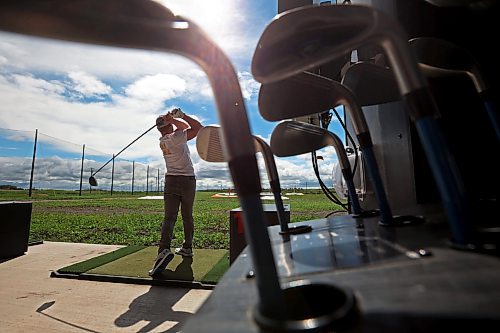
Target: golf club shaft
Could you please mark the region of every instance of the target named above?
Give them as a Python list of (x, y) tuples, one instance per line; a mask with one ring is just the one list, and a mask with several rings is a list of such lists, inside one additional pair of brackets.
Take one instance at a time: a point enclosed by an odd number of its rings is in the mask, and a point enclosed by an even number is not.
[(138, 140), (143, 136), (156, 127), (156, 124), (155, 124), (130, 143), (119, 152), (116, 154), (109, 160), (96, 171), (90, 176), (93, 176), (99, 172), (101, 170), (114, 159), (125, 150)]

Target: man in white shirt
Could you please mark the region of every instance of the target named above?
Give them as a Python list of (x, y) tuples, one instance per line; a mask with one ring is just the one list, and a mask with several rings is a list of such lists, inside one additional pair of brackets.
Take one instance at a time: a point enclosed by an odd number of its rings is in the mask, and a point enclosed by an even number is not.
[(164, 206), (165, 215), (161, 230), (161, 238), (158, 250), (158, 255), (152, 269), (148, 272), (152, 276), (162, 272), (174, 256), (170, 248), (174, 227), (180, 206), (183, 223), (184, 239), (182, 247), (175, 250), (176, 254), (189, 257), (193, 256), (192, 247), (193, 233), (194, 235), (193, 207), (196, 189), (196, 180), (187, 142), (195, 137), (203, 126), (195, 119), (183, 113), (180, 108), (176, 108), (165, 115), (158, 117), (156, 121), (157, 127), (161, 134), (160, 145), (165, 161), (167, 170), (165, 175)]

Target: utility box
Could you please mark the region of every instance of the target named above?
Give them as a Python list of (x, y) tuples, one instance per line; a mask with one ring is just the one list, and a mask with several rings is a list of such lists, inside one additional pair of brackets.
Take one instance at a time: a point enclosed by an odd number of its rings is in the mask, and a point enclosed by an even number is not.
[[(241, 207), (230, 210), (230, 265), (234, 261), (246, 246), (247, 245), (244, 232), (244, 227), (243, 212)], [(264, 216), (268, 226), (279, 225), (278, 215), (277, 210), (275, 204), (263, 204)], [(290, 210), (289, 205), (284, 205), (285, 217), (285, 222), (288, 223), (290, 222)]]
[(31, 202), (0, 202), (0, 259), (10, 258), (22, 255), (27, 251), (28, 247), (29, 236), (31, 220), (32, 204)]

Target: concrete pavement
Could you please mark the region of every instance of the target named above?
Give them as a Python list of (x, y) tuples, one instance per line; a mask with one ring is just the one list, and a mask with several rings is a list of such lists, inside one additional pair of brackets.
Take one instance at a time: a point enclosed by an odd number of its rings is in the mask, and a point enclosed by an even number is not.
[(42, 244), (30, 246), (25, 255), (0, 263), (0, 332), (25, 332), (29, 331), (46, 332), (180, 332), (184, 322), (194, 313), (210, 294), (212, 290), (207, 290), (100, 282), (58, 278), (51, 278), (50, 273), (60, 268), (115, 250), (121, 246), (47, 242)]

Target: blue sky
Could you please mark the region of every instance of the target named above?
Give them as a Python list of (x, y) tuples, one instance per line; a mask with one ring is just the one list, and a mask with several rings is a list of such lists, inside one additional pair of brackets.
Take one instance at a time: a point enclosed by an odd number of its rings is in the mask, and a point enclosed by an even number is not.
[[(7, 135), (0, 137), (0, 158), (5, 159), (14, 155), (17, 147), (27, 159), (33, 154), (26, 138), (32, 138), (35, 128), (44, 135), (62, 140), (52, 140), (42, 149), (46, 155), (40, 158), (52, 158), (58, 149), (58, 157), (75, 158), (74, 165), (78, 168), (78, 157), (83, 143), (91, 150), (111, 155), (119, 151), (152, 125), (157, 115), (165, 113), (173, 107), (180, 107), (187, 113), (197, 118), (205, 125), (218, 123), (213, 95), (205, 74), (197, 65), (180, 56), (148, 51), (129, 50), (56, 41), (5, 33), (0, 34), (0, 128), (27, 132), (24, 141), (15, 141)], [(196, 0), (158, 0), (177, 14), (193, 20), (215, 41), (228, 56), (238, 73), (252, 132), (268, 141), (276, 123), (266, 121), (260, 116), (257, 106), (259, 83), (253, 80), (250, 69), (251, 59), (260, 34), (277, 13), (276, 1), (260, 0), (253, 1), (231, 0), (200, 1)], [(310, 162), (310, 154), (277, 160), (281, 181), (284, 188), (307, 185), (313, 187), (318, 186)], [(163, 168), (164, 164), (158, 146), (158, 133), (153, 130), (121, 154), (122, 159), (139, 161), (154, 168)], [(197, 156), (194, 139), (189, 144), (200, 188), (232, 186), (225, 164), (205, 163)], [(327, 148), (320, 153), (324, 158), (319, 165), (325, 183), (330, 184), (336, 157), (332, 148)], [(99, 167), (105, 159), (90, 157), (85, 166), (85, 174), (92, 167)], [(263, 185), (267, 186), (263, 162), (259, 156), (259, 165), (262, 171)], [(340, 135), (338, 123), (332, 122), (329, 129)], [(44, 171), (56, 182), (55, 168)], [(5, 169), (0, 176), (0, 181), (10, 178)], [(45, 182), (51, 183), (48, 175)]]

